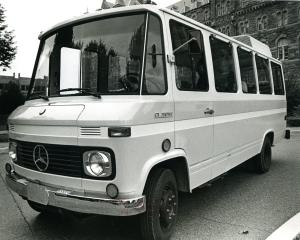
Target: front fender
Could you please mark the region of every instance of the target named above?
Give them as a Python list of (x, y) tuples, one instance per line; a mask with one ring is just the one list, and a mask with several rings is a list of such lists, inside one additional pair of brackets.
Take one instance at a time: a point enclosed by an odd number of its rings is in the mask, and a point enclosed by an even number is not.
[(187, 159), (185, 151), (181, 149), (174, 149), (166, 153), (164, 153), (156, 155), (147, 160), (143, 167), (142, 171), (141, 172), (139, 182), (141, 183), (139, 186), (138, 192), (142, 194), (148, 177), (151, 170), (157, 165), (168, 160), (173, 159), (180, 157)]

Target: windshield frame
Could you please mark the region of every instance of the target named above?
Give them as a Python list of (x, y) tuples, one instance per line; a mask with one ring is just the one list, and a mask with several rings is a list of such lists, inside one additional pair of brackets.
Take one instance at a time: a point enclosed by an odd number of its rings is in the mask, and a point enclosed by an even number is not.
[[(36, 57), (34, 66), (28, 91), (26, 100), (32, 100), (40, 98), (38, 94), (36, 95), (32, 92), (34, 88), (34, 84), (36, 80), (36, 76), (41, 55), (47, 39), (51, 38), (53, 36), (63, 29), (67, 27), (75, 27), (84, 24), (98, 21), (111, 18), (115, 18), (125, 16), (129, 16), (140, 15), (144, 14), (145, 19), (144, 26), (144, 40), (142, 48), (142, 56), (141, 71), (139, 79), (139, 93), (122, 92), (122, 94), (118, 93), (101, 93), (101, 95), (118, 96), (126, 95), (135, 96), (140, 96), (142, 93), (142, 88), (144, 80), (144, 76), (145, 72), (144, 70), (145, 66), (145, 55), (147, 40), (148, 33), (147, 29), (148, 29), (149, 22), (148, 21), (150, 13), (154, 15), (159, 19), (161, 26), (162, 24), (162, 18), (160, 14), (151, 11), (146, 9), (141, 9), (133, 12), (112, 13), (104, 16), (100, 16), (92, 18), (87, 19), (83, 19), (79, 21), (73, 22), (67, 24), (63, 24), (59, 27), (56, 28), (48, 33), (44, 35), (40, 38), (40, 42)], [(59, 95), (50, 95), (50, 88), (49, 90), (50, 80), (47, 86), (47, 90), (44, 92), (46, 96), (54, 98), (55, 97), (63, 97), (82, 96), (86, 96), (78, 91), (78, 93)], [(162, 30), (161, 37), (164, 41), (164, 34)], [(164, 50), (164, 54), (166, 58), (166, 53)], [(165, 69), (165, 75), (166, 73), (166, 67)]]

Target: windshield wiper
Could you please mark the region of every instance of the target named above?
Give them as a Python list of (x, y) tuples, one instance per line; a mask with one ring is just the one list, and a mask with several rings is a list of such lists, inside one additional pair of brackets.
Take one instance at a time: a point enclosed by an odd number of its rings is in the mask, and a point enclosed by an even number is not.
[(45, 95), (39, 95), (38, 97), (46, 101), (49, 101), (49, 97)]
[(83, 94), (85, 94), (96, 97), (100, 99), (101, 99), (101, 94), (99, 92), (95, 92), (88, 90), (90, 89), (82, 88), (68, 88), (66, 89), (59, 90), (57, 91), (58, 93), (65, 92), (78, 91)]
[(46, 101), (49, 101), (49, 97), (45, 95), (40, 95), (41, 93), (45, 93), (45, 91), (37, 91), (30, 95), (28, 99), (31, 100), (40, 98), (38, 99), (42, 99)]
[(84, 88), (67, 88), (65, 89), (57, 90), (58, 93), (64, 92), (77, 91), (87, 91), (90, 89)]

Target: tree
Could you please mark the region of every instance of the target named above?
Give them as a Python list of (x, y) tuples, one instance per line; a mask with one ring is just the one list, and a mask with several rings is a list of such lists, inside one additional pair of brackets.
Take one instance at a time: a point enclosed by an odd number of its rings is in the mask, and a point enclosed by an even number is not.
[(6, 87), (2, 90), (2, 93), (0, 97), (0, 114), (8, 115), (9, 114), (13, 111), (19, 106), (24, 104), (25, 98), (22, 94), (19, 87), (16, 83), (12, 82), (9, 82)]
[(10, 65), (12, 61), (15, 57), (17, 49), (14, 42), (14, 38), (13, 31), (9, 31), (7, 30), (7, 26), (5, 23), (5, 14), (4, 16), (5, 11), (3, 7), (0, 2), (0, 68), (2, 67), (3, 69), (10, 68)]

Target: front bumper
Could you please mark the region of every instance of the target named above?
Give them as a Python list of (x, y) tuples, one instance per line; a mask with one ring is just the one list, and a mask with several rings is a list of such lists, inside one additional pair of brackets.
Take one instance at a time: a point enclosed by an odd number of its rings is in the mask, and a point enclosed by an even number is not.
[(6, 175), (6, 182), (9, 187), (25, 199), (44, 205), (49, 205), (60, 208), (82, 213), (116, 216), (128, 216), (140, 214), (146, 211), (146, 204), (144, 196), (138, 198), (128, 199), (114, 199), (100, 198), (93, 196), (88, 196), (87, 194), (60, 188), (46, 186), (39, 183), (34, 183), (13, 173)]

